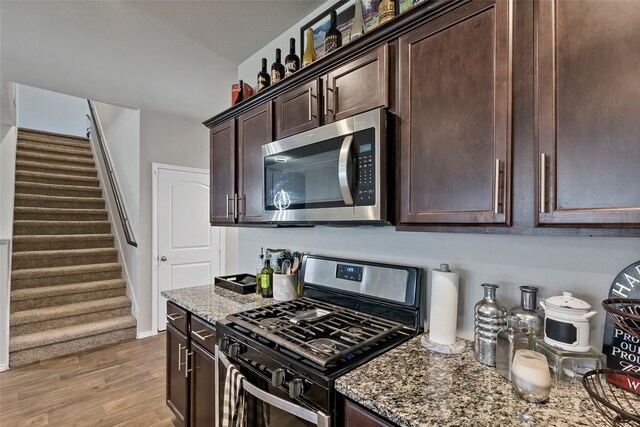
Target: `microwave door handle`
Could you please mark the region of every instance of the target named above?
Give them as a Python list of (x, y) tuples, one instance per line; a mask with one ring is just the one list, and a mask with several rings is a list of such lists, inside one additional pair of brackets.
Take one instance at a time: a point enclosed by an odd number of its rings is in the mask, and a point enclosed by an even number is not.
[[(242, 386), (246, 392), (266, 403), (304, 420), (313, 423), (319, 427), (329, 427), (330, 423), (331, 417), (319, 411), (315, 412), (271, 394), (251, 384), (245, 377), (242, 381)], [(222, 351), (218, 351), (218, 358), (226, 368), (231, 363)]]
[(351, 147), (353, 140), (353, 135), (349, 135), (344, 138), (339, 154), (338, 171), (339, 184), (344, 203), (349, 206), (354, 205), (353, 197), (351, 191), (348, 174), (347, 171), (349, 163)]

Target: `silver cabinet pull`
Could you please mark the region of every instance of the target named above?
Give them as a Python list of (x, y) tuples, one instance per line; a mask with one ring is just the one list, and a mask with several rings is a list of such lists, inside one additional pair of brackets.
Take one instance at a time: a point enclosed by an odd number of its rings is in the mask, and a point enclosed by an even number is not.
[(182, 346), (180, 342), (178, 345), (178, 371), (182, 370), (181, 369), (182, 364), (183, 364), (181, 360), (182, 352)]
[(345, 205), (350, 206), (354, 204), (349, 178), (347, 172), (351, 147), (353, 140), (353, 135), (349, 135), (344, 138), (339, 154), (338, 171), (339, 184), (341, 192)]
[(308, 90), (308, 109), (309, 107), (308, 116), (308, 121), (311, 121), (312, 119), (312, 89), (311, 86)]
[(177, 313), (166, 314), (166, 318), (171, 321), (175, 321), (184, 317), (182, 316)]
[(329, 90), (328, 85), (328, 78), (325, 85), (325, 89), (324, 106), (324, 116), (327, 116), (328, 112), (327, 113), (328, 107), (327, 109), (328, 99), (328, 94)]
[(494, 209), (494, 213), (497, 214), (499, 213), (500, 189), (500, 159), (496, 159), (495, 166), (495, 192)]
[(546, 154), (541, 152), (540, 161), (540, 212), (545, 214), (546, 210)]
[(337, 112), (338, 99), (339, 87), (336, 85), (333, 89), (333, 95), (332, 112), (332, 116), (334, 120), (335, 120)]
[[(193, 369), (193, 360), (192, 358), (194, 353), (193, 351), (189, 353), (187, 348), (185, 346), (185, 378), (188, 378), (188, 373), (192, 371)], [(189, 359), (191, 356), (191, 368), (189, 368)]]
[(237, 219), (238, 217), (238, 194), (236, 193), (234, 193), (233, 200), (233, 215), (234, 219)]
[(199, 335), (202, 333), (208, 331), (205, 329), (198, 331), (192, 331), (190, 332), (198, 338), (204, 341), (208, 338), (213, 336), (213, 334), (203, 335)]
[(226, 216), (224, 217), (228, 218), (230, 214), (229, 207), (229, 201), (232, 199), (229, 196), (228, 192), (226, 195)]

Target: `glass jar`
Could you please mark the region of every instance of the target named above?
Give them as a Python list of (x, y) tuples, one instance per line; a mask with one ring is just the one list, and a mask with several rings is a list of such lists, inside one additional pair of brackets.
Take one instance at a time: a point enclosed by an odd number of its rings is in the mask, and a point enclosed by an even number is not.
[(522, 331), (523, 326), (519, 317), (515, 315), (510, 315), (507, 319), (507, 328), (498, 332), (497, 337), (496, 362), (496, 371), (502, 376), (511, 381), (511, 374), (513, 358), (517, 350), (529, 348), (529, 340), (527, 334)]

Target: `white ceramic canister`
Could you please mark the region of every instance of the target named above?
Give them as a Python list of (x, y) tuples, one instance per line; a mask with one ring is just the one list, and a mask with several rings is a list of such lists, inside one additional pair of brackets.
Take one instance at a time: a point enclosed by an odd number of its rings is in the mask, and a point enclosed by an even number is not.
[(598, 313), (595, 311), (590, 311), (591, 305), (584, 301), (574, 297), (571, 292), (564, 291), (561, 296), (556, 296), (548, 298), (540, 303), (545, 311), (544, 328), (544, 341), (548, 344), (568, 351), (581, 352), (588, 352), (590, 349), (590, 324), (589, 319)]

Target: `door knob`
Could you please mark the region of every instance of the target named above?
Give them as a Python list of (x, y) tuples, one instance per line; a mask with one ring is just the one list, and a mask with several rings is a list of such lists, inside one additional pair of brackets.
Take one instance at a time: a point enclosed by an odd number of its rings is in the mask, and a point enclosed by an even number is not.
[(163, 256), (159, 259), (164, 262), (165, 261), (167, 261), (167, 258), (164, 256)]

